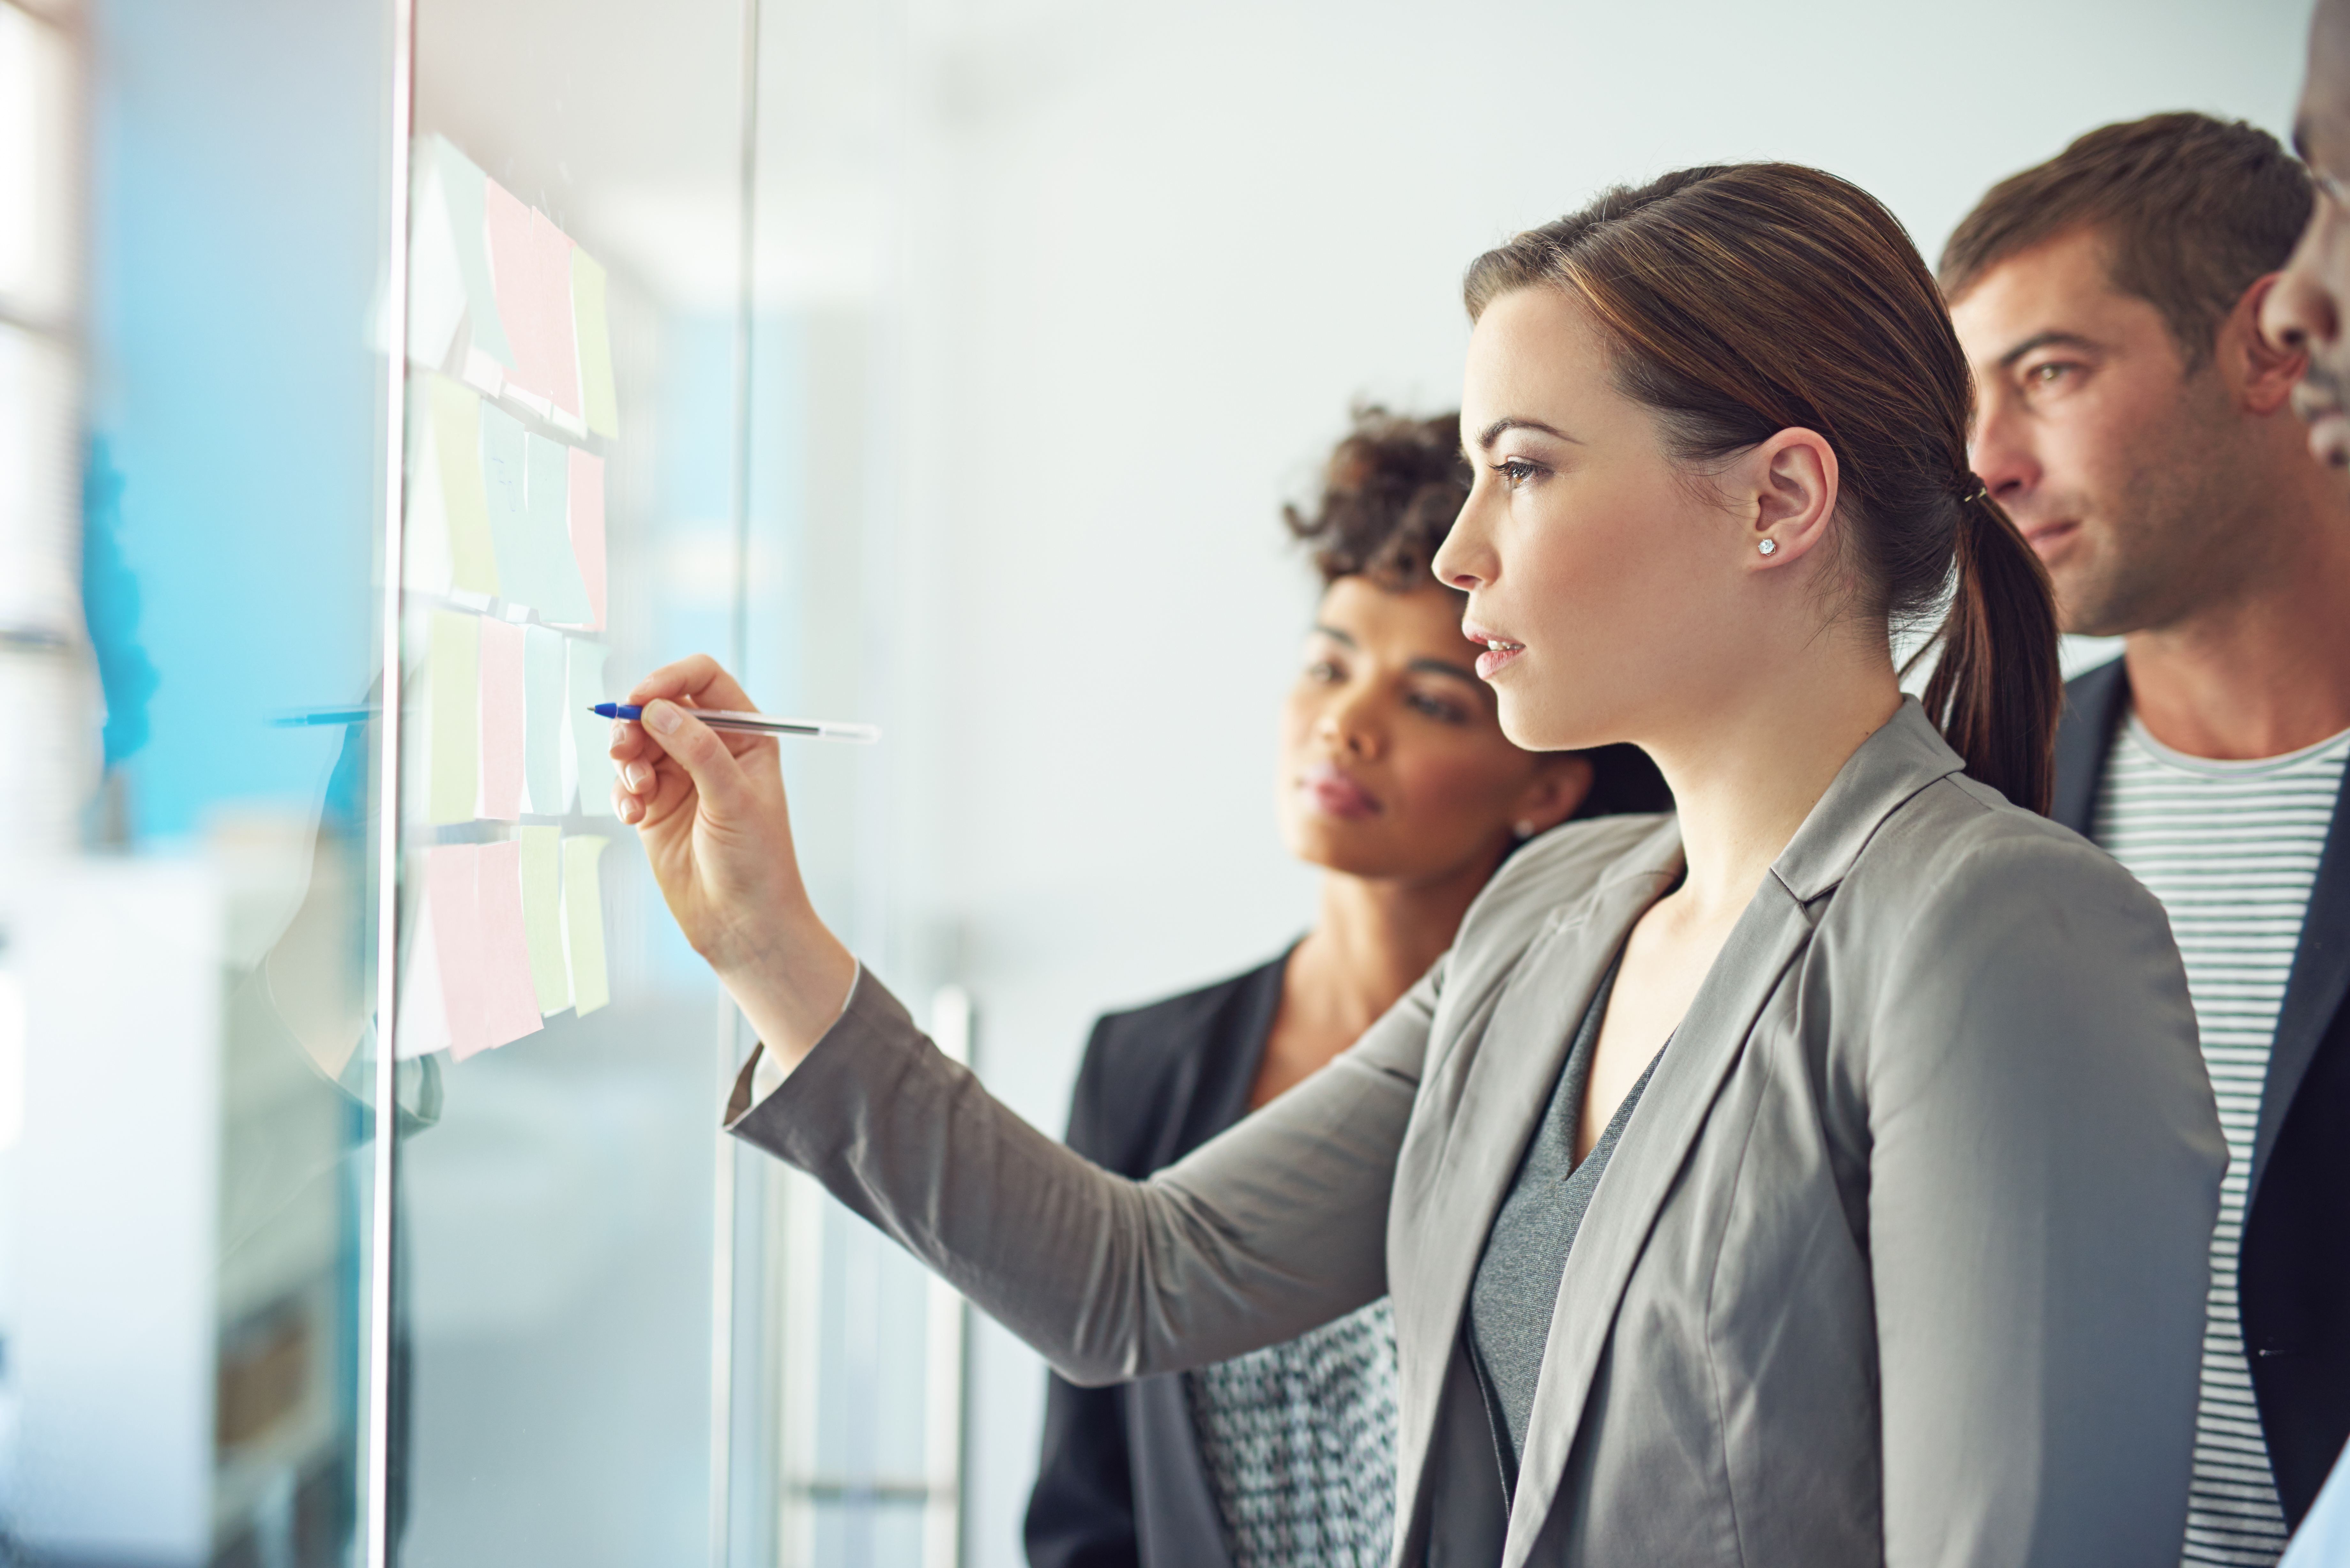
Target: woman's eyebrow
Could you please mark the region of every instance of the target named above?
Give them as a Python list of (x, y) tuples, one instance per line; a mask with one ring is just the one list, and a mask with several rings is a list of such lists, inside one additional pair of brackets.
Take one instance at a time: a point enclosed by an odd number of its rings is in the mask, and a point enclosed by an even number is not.
[(1505, 416), (1485, 428), (1478, 437), (1478, 449), (1490, 452), (1501, 435), (1513, 429), (1533, 430), (1575, 444), (1581, 444), (1577, 439), (1543, 421), (1523, 417)]
[(1351, 648), (1358, 647), (1356, 639), (1348, 634), (1339, 629), (1323, 623), (1315, 622), (1311, 628), (1314, 634), (1326, 637)]

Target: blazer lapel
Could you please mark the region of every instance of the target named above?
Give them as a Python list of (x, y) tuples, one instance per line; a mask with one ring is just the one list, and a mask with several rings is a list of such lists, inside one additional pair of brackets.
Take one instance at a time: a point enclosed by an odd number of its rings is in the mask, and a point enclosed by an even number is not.
[(2271, 1045), (2247, 1193), (2247, 1211), (2256, 1196), (2286, 1116), (2320, 1043), (2350, 990), (2350, 773), (2346, 773), (2336, 801)]
[(1551, 1324), (1503, 1552), (1503, 1568), (1522, 1568), (1528, 1561), (1557, 1494), (1600, 1359), (1635, 1264), (1724, 1082), (1742, 1054), (1756, 1019), (1808, 940), (1814, 924), (1810, 905), (1838, 884), (1881, 823), (1904, 801), (1962, 766), (1911, 699), (1855, 753), (1785, 849), (1739, 919), (1660, 1058), (1590, 1203), (1568, 1259)]
[(2074, 679), (2065, 688), (2055, 746), (2055, 789), (2050, 817), (2085, 837), (2092, 837), (2095, 801), (2116, 732), (2129, 706), (2129, 691), (2125, 662), (2118, 658)]
[[(1662, 855), (1654, 837), (1583, 898), (1565, 906), (1513, 968), (1466, 1067), (1455, 1110), (1419, 1203), (1399, 1191), (1397, 1210), (1427, 1215), (1414, 1225), (1413, 1268), (1421, 1286), (1396, 1294), (1399, 1340), (1425, 1352), (1403, 1360), (1404, 1406), (1439, 1419), (1450, 1361), (1471, 1282), (1495, 1216), (1554, 1088), (1577, 1023), (1631, 925), (1679, 875), (1678, 837), (1668, 828)], [(1399, 1532), (1426, 1500), (1416, 1495), (1427, 1482), (1428, 1431), (1406, 1430), (1399, 1452), (1399, 1472), (1412, 1491), (1400, 1499)]]

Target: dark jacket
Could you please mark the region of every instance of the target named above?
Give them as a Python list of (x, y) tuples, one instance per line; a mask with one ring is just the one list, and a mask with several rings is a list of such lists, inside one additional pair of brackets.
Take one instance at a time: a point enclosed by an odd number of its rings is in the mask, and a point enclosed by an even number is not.
[[(1033, 1568), (1231, 1568), (1222, 1522), (1202, 1461), (1180, 1373), (1107, 1387), (1079, 1388), (1055, 1375), (1049, 1379), (1040, 1475), (1025, 1519), (1024, 1539)], [(1243, 1117), (1282, 994), (1286, 953), (1255, 971), (1210, 987), (1129, 1012), (1105, 1015), (1095, 1026), (1076, 1087), (1066, 1142), (1107, 1169), (1138, 1179), (1174, 1162)]]
[[(2350, 1435), (2350, 812), (2338, 798), (2278, 1019), (2257, 1129), (2239, 1265), (2239, 1291), (2244, 1341), (2278, 1492), (2289, 1523), (2299, 1524)], [(2090, 836), (2102, 776), (2114, 738), (2130, 708), (2126, 666), (2118, 659), (2072, 680), (2058, 737), (2054, 819)]]

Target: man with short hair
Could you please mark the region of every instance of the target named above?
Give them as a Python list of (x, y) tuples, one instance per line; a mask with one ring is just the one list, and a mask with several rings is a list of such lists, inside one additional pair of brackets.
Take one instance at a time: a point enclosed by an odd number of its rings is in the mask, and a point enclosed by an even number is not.
[(2050, 571), (2064, 630), (2125, 638), (2123, 657), (2072, 681), (2060, 737), (2055, 816), (2106, 847), (2165, 902), (2183, 959), (2231, 1158), (2216, 1226), (2185, 1563), (2273, 1563), (2350, 1430), (2350, 813), (2341, 809), (2350, 716), (2350, 500), (2340, 473), (2311, 462), (2288, 403), (2306, 357), (2262, 335), (2259, 314), (2311, 208), (2308, 176), (2266, 132), (2199, 115), (2169, 114), (2101, 129), (1993, 189), (1952, 234), (1939, 270), (1979, 389), (1972, 462)]
[(2312, 22), (2306, 75), (2296, 115), (2293, 141), (2316, 186), (2316, 196), (2300, 241), (2265, 305), (2262, 323), (2272, 337), (2289, 348), (2306, 350), (2311, 363), (2294, 396), (2295, 407), (2308, 423), (2310, 449), (2320, 460), (2336, 466), (2350, 466), (2350, 0), (2321, 0)]

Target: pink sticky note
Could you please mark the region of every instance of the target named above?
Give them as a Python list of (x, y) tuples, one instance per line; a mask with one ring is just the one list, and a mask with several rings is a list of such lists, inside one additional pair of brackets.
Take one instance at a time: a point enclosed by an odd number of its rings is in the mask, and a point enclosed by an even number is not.
[(542, 398), (550, 394), (544, 381), (547, 355), (539, 340), (543, 333), (541, 267), (533, 223), (535, 213), (494, 181), (484, 181), (484, 208), (498, 312), (504, 325), (515, 361), (504, 382)]
[(479, 666), (479, 706), (481, 775), (480, 816), (490, 819), (512, 821), (519, 818), (526, 753), (525, 649), (526, 634), (521, 626), (485, 617), (480, 622)]
[(509, 841), (477, 846), (479, 941), (484, 1023), (489, 1044), (502, 1044), (543, 1028), (532, 976), (523, 898), (520, 842)]
[(601, 458), (575, 446), (568, 451), (567, 524), (571, 544), (592, 609), (591, 629), (602, 629), (605, 625), (607, 584), (604, 504), (604, 469)]
[(571, 278), (573, 242), (546, 217), (532, 211), (533, 244), (538, 268), (536, 307), (540, 317), (534, 335), (543, 357), (544, 395), (550, 397), (556, 407), (577, 420), (581, 403)]
[(427, 901), (452, 1059), (462, 1060), (493, 1044), (487, 1027), (478, 893), (478, 845), (439, 846), (426, 852)]

